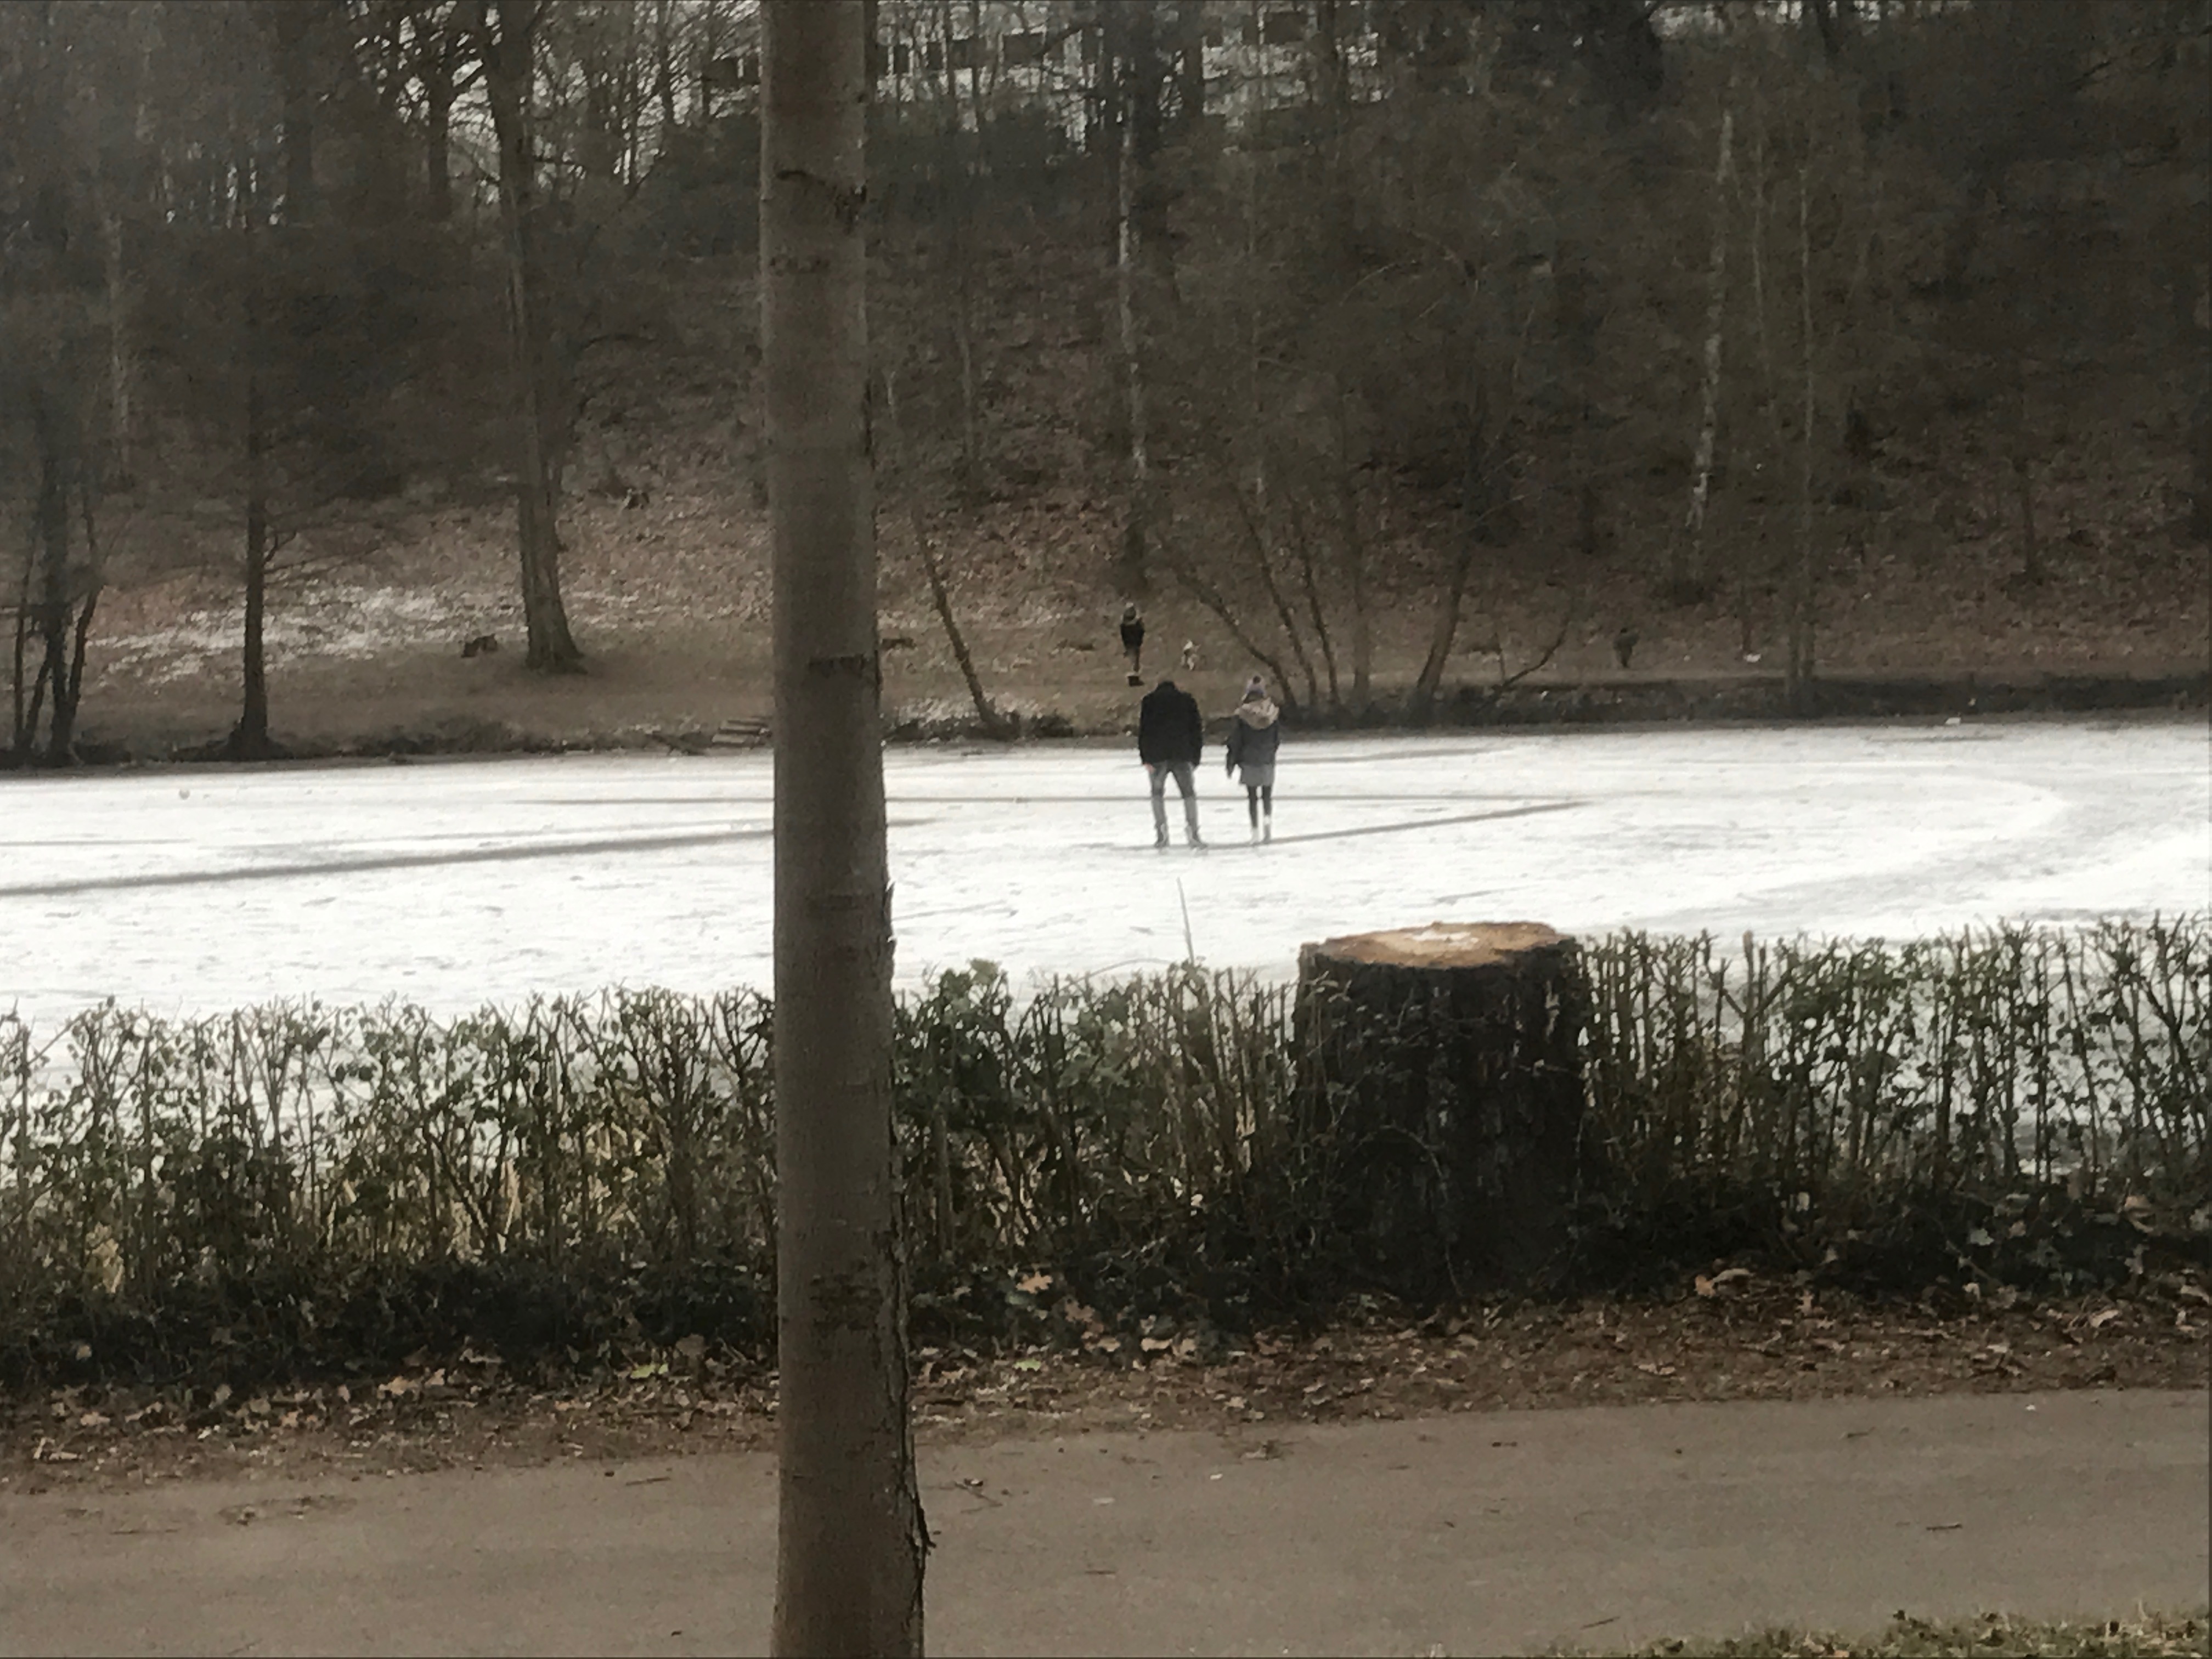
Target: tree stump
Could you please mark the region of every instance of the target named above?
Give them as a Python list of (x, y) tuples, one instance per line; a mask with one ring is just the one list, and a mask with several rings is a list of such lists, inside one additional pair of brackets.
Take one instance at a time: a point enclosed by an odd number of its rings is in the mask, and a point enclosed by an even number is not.
[(1309, 1177), (1325, 1182), (1340, 1245), (1399, 1294), (1424, 1299), (1530, 1279), (1559, 1254), (1583, 1164), (1586, 1099), (1578, 1046), (1590, 1002), (1578, 944), (1540, 923), (1443, 923), (1338, 939), (1302, 947), (1297, 1011), (1303, 1146)]

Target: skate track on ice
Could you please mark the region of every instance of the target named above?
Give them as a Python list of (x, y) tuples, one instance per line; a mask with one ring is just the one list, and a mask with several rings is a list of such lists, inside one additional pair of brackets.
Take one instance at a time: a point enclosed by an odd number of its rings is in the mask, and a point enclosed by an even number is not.
[[(1613, 928), (1901, 937), (2006, 919), (2060, 922), (2196, 908), (2212, 901), (2212, 774), (2202, 719), (1684, 729), (1343, 738), (1291, 735), (1281, 761), (1273, 844), (1247, 845), (1243, 807), (1212, 744), (1199, 781), (1208, 850), (1176, 846), (1154, 852), (1142, 774), (1128, 745), (891, 749), (886, 752), (899, 980), (986, 957), (1016, 976), (1138, 971), (1182, 958), (1186, 929), (1205, 963), (1289, 974), (1302, 940), (1426, 921), (1531, 919), (1592, 934)], [(770, 762), (767, 754), (595, 757), (260, 769), (186, 769), (8, 779), (0, 787), (0, 998), (43, 1028), (103, 998), (165, 1012), (210, 1013), (281, 996), (368, 1002), (398, 994), (441, 1012), (621, 983), (696, 991), (769, 984)]]

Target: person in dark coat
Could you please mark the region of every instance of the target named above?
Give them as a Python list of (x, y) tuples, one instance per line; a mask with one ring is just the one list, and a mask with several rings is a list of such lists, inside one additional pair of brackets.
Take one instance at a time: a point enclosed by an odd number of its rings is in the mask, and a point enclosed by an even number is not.
[(1202, 757), (1203, 720), (1194, 696), (1178, 689), (1171, 679), (1164, 679), (1139, 702), (1139, 755), (1147, 771), (1156, 837), (1155, 847), (1164, 848), (1170, 843), (1164, 792), (1166, 781), (1172, 775), (1182, 796), (1188, 842), (1194, 847), (1202, 846), (1194, 786), (1195, 770)]
[(1231, 773), (1237, 774), (1246, 792), (1253, 841), (1272, 841), (1272, 796), (1281, 732), (1279, 708), (1267, 697), (1262, 679), (1255, 674), (1249, 680), (1241, 702), (1231, 721), (1225, 763)]
[(1125, 605), (1120, 624), (1119, 633), (1127, 661), (1129, 683), (1133, 685), (1140, 683), (1140, 655), (1146, 632), (1145, 624), (1136, 604), (1132, 602)]

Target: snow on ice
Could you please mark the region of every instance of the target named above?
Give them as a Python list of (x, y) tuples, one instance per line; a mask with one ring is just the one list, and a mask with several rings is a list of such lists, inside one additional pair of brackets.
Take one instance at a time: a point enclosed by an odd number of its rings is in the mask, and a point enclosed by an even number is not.
[[(1214, 746), (1200, 780), (1207, 850), (1153, 851), (1142, 772), (1124, 746), (890, 750), (886, 756), (899, 979), (988, 957), (1017, 975), (1128, 973), (1182, 959), (1188, 936), (1204, 962), (1288, 975), (1302, 940), (1439, 920), (1535, 920), (1593, 934), (1614, 928), (1902, 937), (2007, 919), (2057, 921), (2199, 908), (2212, 899), (2212, 785), (2202, 722), (2116, 720), (1290, 738), (1281, 763), (1273, 844), (1249, 846), (1242, 794), (1225, 783)], [(210, 1012), (279, 997), (368, 1002), (398, 994), (441, 1012), (621, 983), (701, 991), (770, 984), (770, 762), (768, 756), (606, 757), (267, 769), (198, 769), (12, 778), (0, 790), (0, 1001), (44, 1027), (104, 998), (166, 1012)]]

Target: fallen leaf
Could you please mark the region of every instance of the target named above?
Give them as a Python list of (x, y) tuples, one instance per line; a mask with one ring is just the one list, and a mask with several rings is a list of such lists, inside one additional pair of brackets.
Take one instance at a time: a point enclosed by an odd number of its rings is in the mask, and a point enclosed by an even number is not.
[(1053, 1277), (1048, 1273), (1036, 1273), (1026, 1276), (1017, 1281), (1017, 1288), (1024, 1292), (1036, 1294), (1049, 1290), (1054, 1283)]
[(94, 1411), (87, 1411), (80, 1415), (77, 1420), (79, 1426), (88, 1428), (103, 1427), (108, 1425), (110, 1419), (106, 1414)]
[(1173, 1347), (1173, 1342), (1169, 1339), (1152, 1337), (1145, 1337), (1140, 1340), (1139, 1346), (1143, 1352), (1166, 1352)]
[(1013, 1369), (1018, 1371), (1028, 1372), (1037, 1372), (1042, 1370), (1042, 1360), (1033, 1358), (1025, 1358), (1014, 1361)]
[(2110, 1308), (2101, 1310), (2092, 1316), (2087, 1322), (2090, 1329), (2099, 1329), (2120, 1317), (2120, 1310), (2114, 1308)]

